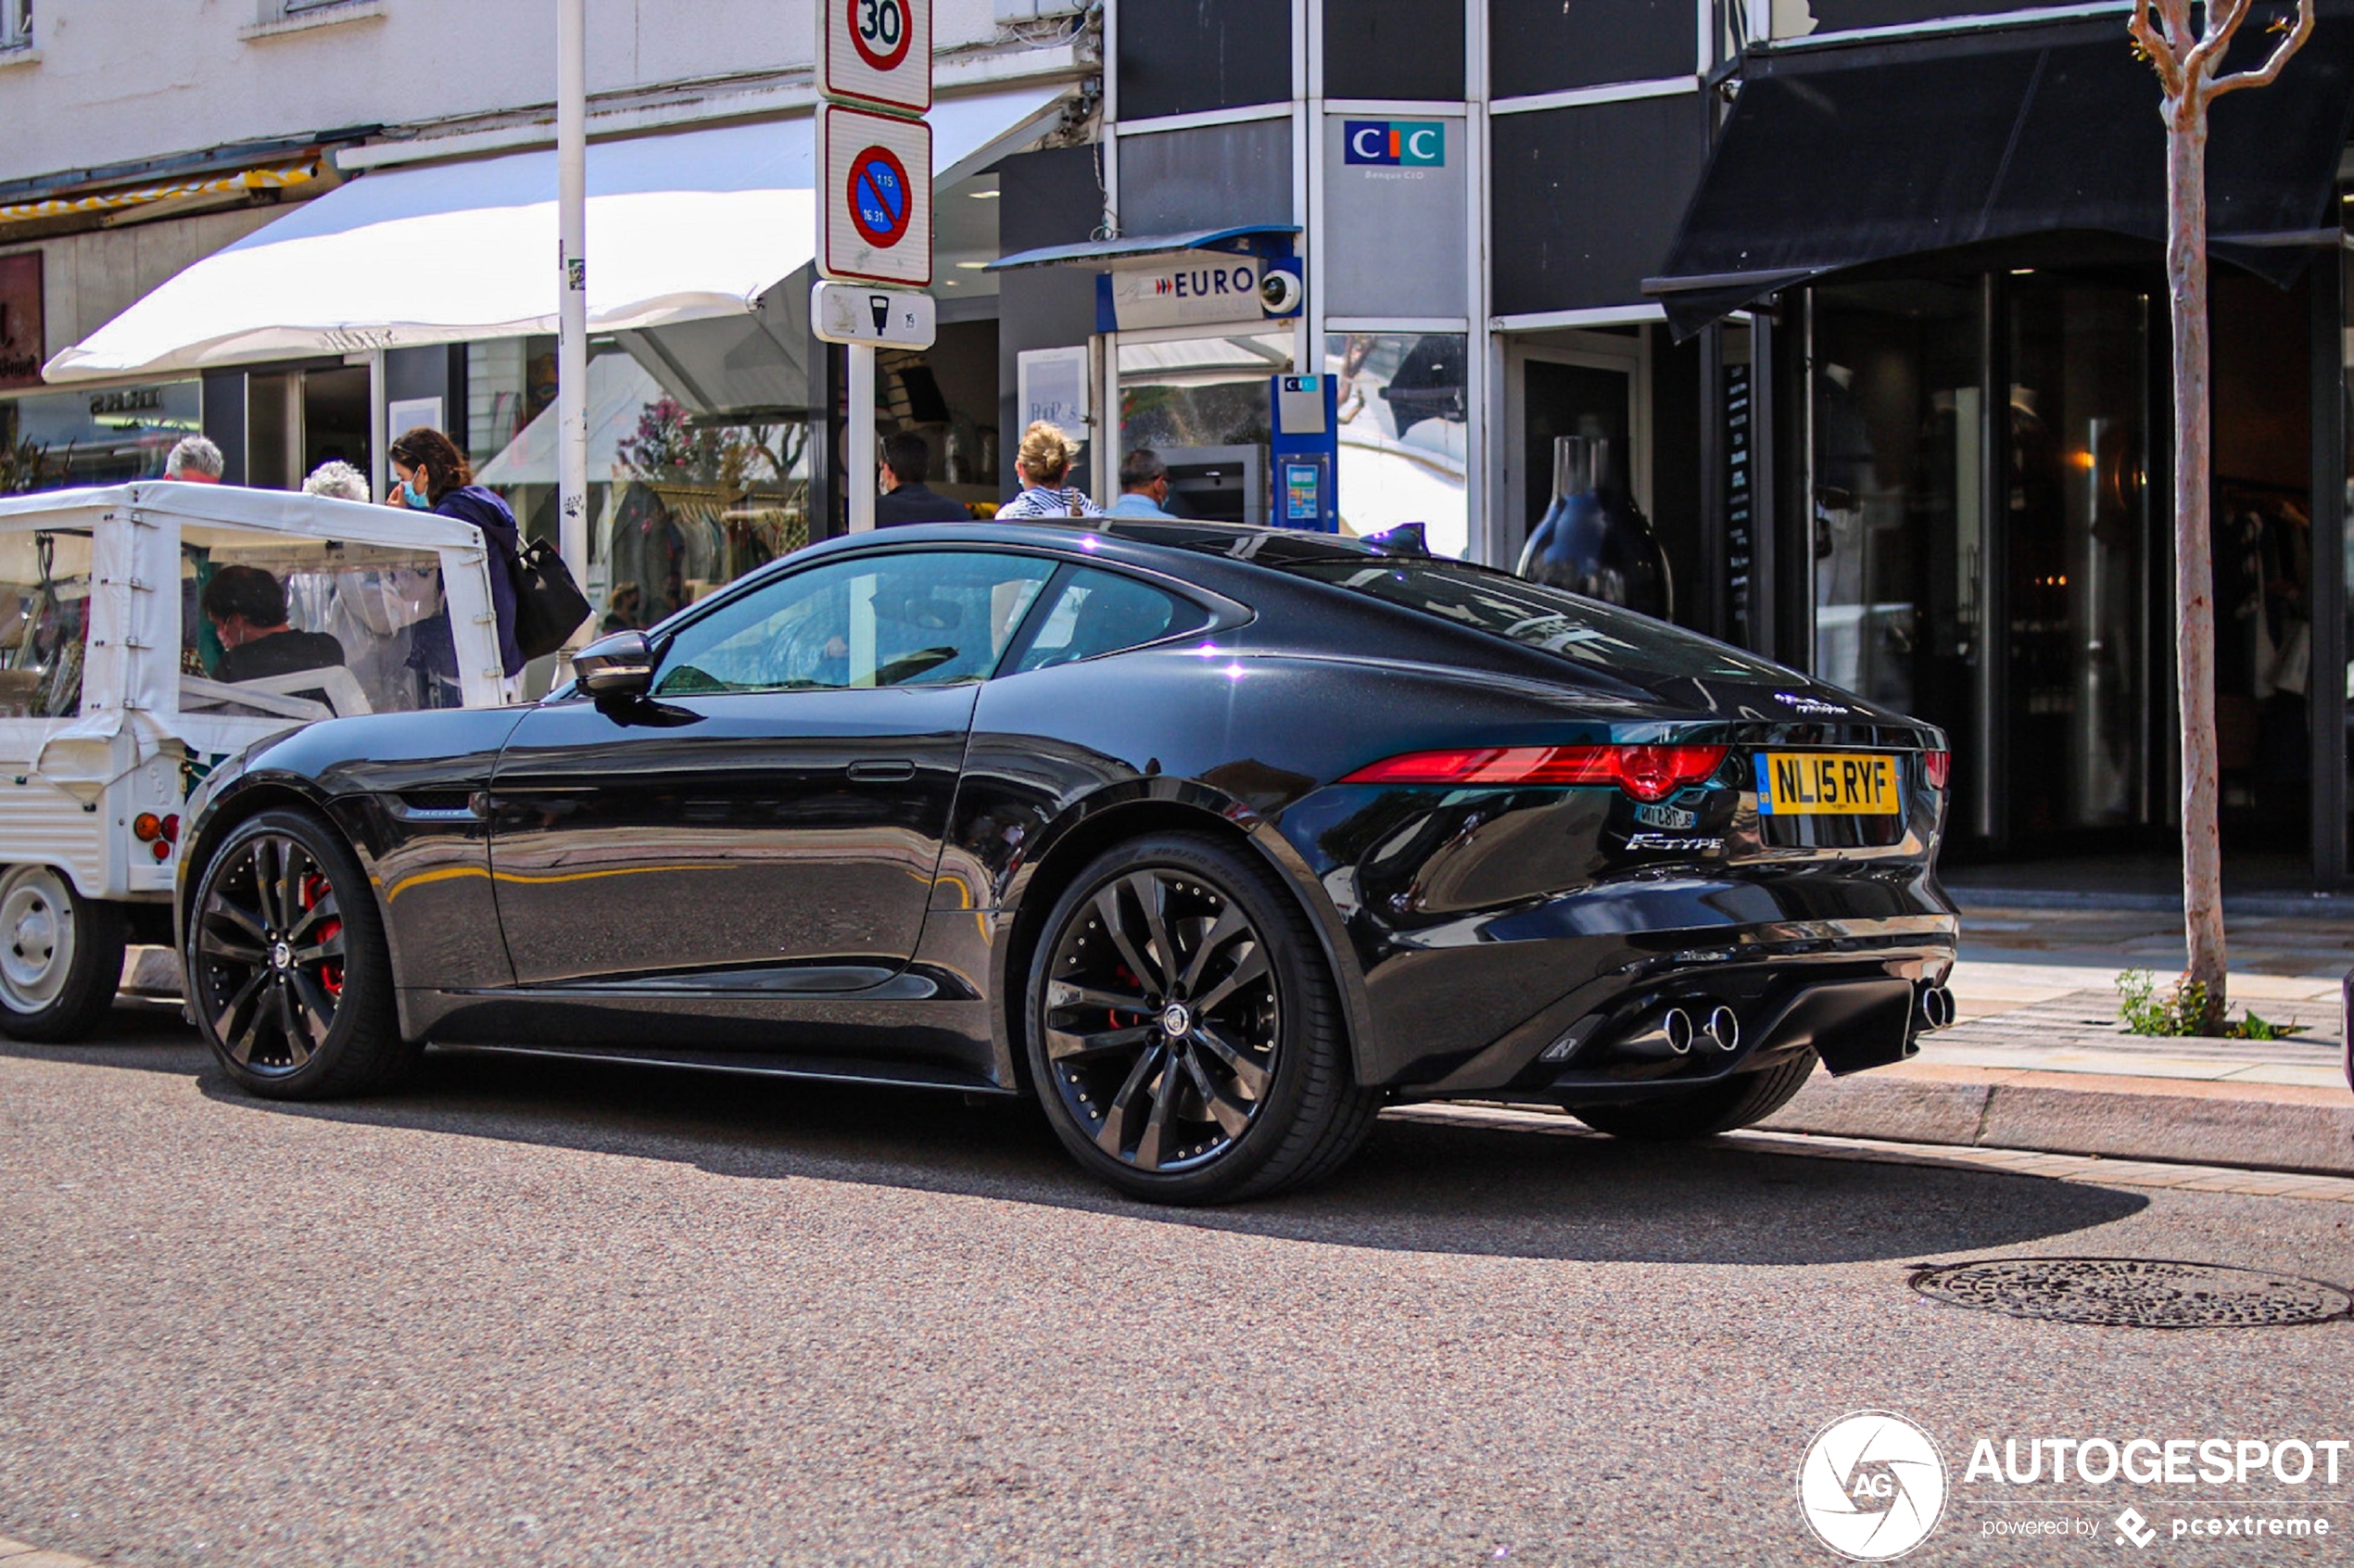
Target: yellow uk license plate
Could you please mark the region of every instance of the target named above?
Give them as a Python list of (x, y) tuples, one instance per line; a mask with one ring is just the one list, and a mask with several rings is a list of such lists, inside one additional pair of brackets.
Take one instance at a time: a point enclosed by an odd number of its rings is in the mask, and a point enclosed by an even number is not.
[(1761, 752), (1754, 758), (1760, 814), (1782, 816), (1813, 815), (1895, 816), (1901, 809), (1899, 758), (1890, 754), (1844, 752)]

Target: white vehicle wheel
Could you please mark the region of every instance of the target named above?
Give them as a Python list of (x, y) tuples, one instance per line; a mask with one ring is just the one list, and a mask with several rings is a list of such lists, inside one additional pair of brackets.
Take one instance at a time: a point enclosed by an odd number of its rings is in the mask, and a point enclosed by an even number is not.
[(44, 866), (19, 866), (0, 876), (0, 1031), (21, 1039), (52, 1043), (85, 1036), (110, 1004), (120, 980), (124, 935), (120, 909), (82, 898), (57, 870)]

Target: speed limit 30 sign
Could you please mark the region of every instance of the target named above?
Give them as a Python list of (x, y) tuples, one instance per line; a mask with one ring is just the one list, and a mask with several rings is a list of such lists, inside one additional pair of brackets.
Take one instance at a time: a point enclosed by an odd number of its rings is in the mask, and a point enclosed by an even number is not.
[(922, 115), (931, 104), (931, 0), (817, 0), (824, 21), (821, 31), (820, 91), (823, 97), (854, 101), (897, 113)]

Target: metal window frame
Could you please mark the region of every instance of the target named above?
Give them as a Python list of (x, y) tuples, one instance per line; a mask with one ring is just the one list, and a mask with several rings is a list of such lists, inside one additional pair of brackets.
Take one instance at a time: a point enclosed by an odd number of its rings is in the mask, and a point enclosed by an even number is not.
[(34, 0), (0, 0), (0, 50), (16, 50), (30, 49), (33, 44), (34, 17)]

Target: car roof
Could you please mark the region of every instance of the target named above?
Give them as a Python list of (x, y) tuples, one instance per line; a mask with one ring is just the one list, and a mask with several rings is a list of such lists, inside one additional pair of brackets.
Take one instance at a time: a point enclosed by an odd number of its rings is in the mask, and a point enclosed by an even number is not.
[(1220, 560), (1265, 565), (1315, 559), (1348, 560), (1377, 559), (1386, 553), (1367, 543), (1329, 535), (1262, 525), (1192, 520), (1098, 516), (1064, 521), (999, 520), (910, 525), (820, 541), (786, 558), (796, 563), (811, 562), (840, 551), (880, 546), (957, 543), (1039, 548), (1174, 572), (1183, 563)]

